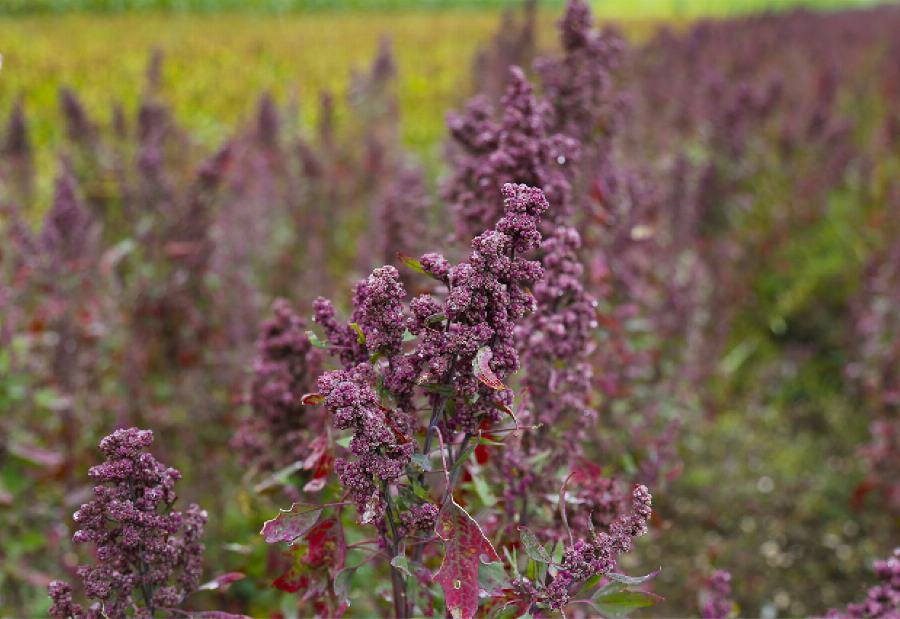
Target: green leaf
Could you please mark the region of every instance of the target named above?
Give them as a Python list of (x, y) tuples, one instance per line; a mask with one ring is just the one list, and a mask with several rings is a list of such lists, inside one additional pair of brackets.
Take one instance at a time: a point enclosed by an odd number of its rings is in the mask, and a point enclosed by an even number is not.
[(511, 570), (514, 579), (520, 579), (521, 575), (518, 568), (518, 561), (517, 552), (514, 547), (511, 552), (508, 548), (504, 547), (503, 551)]
[(335, 575), (333, 583), (333, 589), (336, 596), (349, 604), (352, 580), (356, 572), (356, 568), (344, 568)]
[(474, 451), (477, 445), (477, 441), (470, 441), (463, 452), (459, 454), (457, 458), (454, 462), (450, 469), (450, 473), (452, 477), (453, 472), (460, 468)]
[(644, 576), (634, 577), (616, 573), (610, 573), (606, 575), (610, 580), (630, 586), (635, 586), (643, 584), (655, 578), (660, 573), (661, 569), (658, 569)]
[(535, 535), (525, 526), (519, 526), (518, 529), (523, 546), (526, 553), (530, 558), (538, 562), (546, 564), (551, 562), (551, 557), (544, 547), (540, 544)]
[(432, 470), (430, 458), (423, 454), (415, 453), (410, 456), (412, 462), (419, 468), (424, 471), (429, 472)]
[(364, 345), (366, 342), (366, 338), (365, 334), (357, 322), (352, 322), (348, 325), (357, 333), (358, 339), (358, 343)]
[(443, 323), (446, 318), (445, 313), (436, 313), (427, 317), (425, 321), (426, 326), (432, 327)]
[(605, 614), (616, 617), (626, 616), (630, 611), (641, 608), (651, 607), (657, 604), (662, 598), (659, 596), (648, 592), (638, 591), (619, 591), (600, 596), (594, 598), (594, 602), (599, 610)]
[(322, 349), (326, 349), (329, 345), (327, 343), (322, 341), (313, 331), (309, 330), (305, 332), (312, 346)]
[(483, 476), (479, 475), (473, 476), (473, 482), (476, 493), (483, 504), (488, 507), (492, 507), (497, 503), (497, 499), (486, 482)]
[(407, 557), (403, 554), (399, 554), (393, 558), (390, 563), (392, 566), (396, 568), (408, 577), (411, 577), (412, 575), (409, 569), (409, 565)]
[(407, 267), (411, 269), (416, 272), (423, 274), (428, 274), (419, 260), (399, 252), (397, 254), (398, 259)]
[(510, 583), (502, 562), (496, 561), (485, 563), (483, 562), (479, 564), (478, 571), (479, 587), (490, 594), (492, 594), (507, 587)]

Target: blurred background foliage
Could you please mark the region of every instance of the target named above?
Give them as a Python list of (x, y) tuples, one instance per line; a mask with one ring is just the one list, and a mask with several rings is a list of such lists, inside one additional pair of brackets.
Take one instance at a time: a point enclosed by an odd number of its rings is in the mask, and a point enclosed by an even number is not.
[[(719, 565), (735, 569), (737, 594), (745, 609), (770, 616), (811, 614), (847, 600), (868, 578), (871, 558), (887, 554), (886, 545), (897, 538), (898, 519), (877, 509), (874, 495), (854, 496), (867, 477), (858, 449), (868, 436), (869, 418), (857, 393), (845, 387), (849, 306), (870, 257), (892, 239), (871, 217), (883, 204), (869, 193), (869, 181), (851, 173), (835, 180), (809, 220), (784, 226), (778, 208), (792, 199), (793, 169), (780, 169), (774, 155), (750, 183), (755, 214), (734, 224), (753, 261), (745, 270), (748, 293), (736, 307), (701, 410), (706, 419), (693, 420), (680, 446), (685, 473), (657, 496), (657, 540), (641, 548), (642, 566), (627, 564), (630, 571), (664, 566), (659, 587), (675, 609), (690, 608), (696, 577)], [(133, 118), (143, 98), (148, 59), (155, 48), (164, 54), (159, 94), (196, 146), (210, 152), (239, 127), (252, 124), (259, 94), (268, 90), (278, 103), (285, 125), (307, 131), (319, 121), (319, 91), (328, 90), (344, 102), (353, 70), (366, 70), (383, 36), (391, 37), (397, 66), (396, 92), (402, 141), (423, 159), (431, 183), (439, 176), (445, 134), (444, 115), (471, 95), (471, 59), (498, 28), (501, 1), (317, 0), (239, 2), (230, 0), (0, 0), (0, 117), (6, 118), (17, 101), (27, 110), (29, 134), (36, 152), (37, 207), (27, 213), (36, 220), (51, 198), (59, 148), (67, 141), (59, 103), (59, 87), (72, 87), (94, 119), (108, 127), (117, 103)], [(273, 506), (241, 492), (220, 492), (206, 504), (216, 516), (209, 527), (213, 561), (241, 564), (250, 577), (230, 591), (235, 603), (254, 610), (291, 607), (293, 599), (267, 588), (266, 548), (255, 542), (259, 522)], [(593, 3), (601, 18), (616, 18), (632, 41), (645, 41), (661, 23), (684, 29), (699, 15), (722, 15), (805, 4), (824, 9), (861, 3), (833, 0), (803, 3), (790, 0), (624, 0)], [(66, 539), (70, 523), (48, 506), (38, 515), (42, 530), (11, 517), (4, 523), (12, 543), (0, 548), (0, 581), (20, 582), (18, 607), (43, 612), (49, 603), (38, 584), (45, 575), (23, 570), (33, 552)], [(7, 371), (7, 351), (0, 351), (0, 411), (17, 409), (33, 394), (34, 406), (51, 418), (60, 405), (54, 391), (36, 389), (28, 374)], [(538, 47), (553, 48), (561, 2), (544, 2), (537, 18)], [(26, 494), (27, 457), (0, 471), (0, 487), (17, 496)], [(170, 450), (189, 453), (195, 439), (180, 432), (192, 412), (174, 406)], [(884, 113), (872, 103), (846, 112), (859, 120), (859, 142)], [(897, 152), (879, 161), (882, 178), (896, 177)], [(191, 470), (195, 490), (219, 462)], [(345, 105), (335, 108), (337, 125), (352, 123)], [(167, 384), (153, 385), (161, 402), (170, 402)], [(225, 475), (236, 479), (242, 472), (225, 463)], [(102, 387), (113, 392), (120, 387), (111, 378)], [(66, 500), (75, 504), (80, 497), (74, 490)], [(82, 480), (84, 469), (66, 474)], [(225, 402), (231, 393), (213, 394)]]

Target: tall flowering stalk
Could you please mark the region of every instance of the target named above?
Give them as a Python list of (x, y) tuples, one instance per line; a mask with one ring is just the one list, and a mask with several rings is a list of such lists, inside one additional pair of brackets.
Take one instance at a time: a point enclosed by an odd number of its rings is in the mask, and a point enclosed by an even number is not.
[(207, 513), (192, 503), (184, 512), (172, 510), (176, 500), (175, 485), (181, 476), (179, 472), (162, 464), (145, 450), (154, 442), (151, 431), (130, 428), (115, 431), (99, 443), (106, 461), (90, 469), (89, 475), (96, 483), (93, 500), (81, 506), (73, 517), (79, 527), (72, 539), (77, 543), (94, 544), (96, 564), (80, 566), (77, 571), (87, 597), (96, 601), (86, 609), (72, 600), (72, 587), (63, 581), (53, 581), (48, 588), (52, 600), (51, 615), (60, 618), (122, 617), (132, 613), (138, 617), (153, 617), (157, 611), (169, 614), (182, 603), (186, 595), (198, 587), (202, 569), (203, 545), (201, 539), (207, 518)]
[[(536, 299), (528, 289), (537, 291), (545, 271), (539, 262), (530, 259), (542, 246), (541, 222), (549, 207), (540, 189), (509, 183), (502, 186), (503, 215), (493, 227), (474, 238), (468, 259), (455, 265), (435, 252), (404, 262), (437, 281), (435, 290), (409, 299), (399, 273), (392, 265), (379, 268), (355, 286), (350, 323), (342, 322), (331, 302), (321, 298), (314, 303), (315, 321), (324, 332), (323, 345), (340, 368), (323, 373), (317, 381), (318, 391), (301, 399), (310, 406), (324, 406), (333, 425), (334, 468), (344, 499), (317, 507), (305, 497), (263, 527), (267, 542), (290, 541), (301, 563), (276, 581), (277, 586), (294, 591), (292, 583), (300, 583), (314, 607), (340, 613), (347, 595), (316, 576), (311, 563), (313, 530), (322, 525), (344, 540), (342, 510), (347, 502), (355, 506), (358, 525), (375, 527), (375, 543), (390, 561), (393, 613), (404, 618), (425, 607), (432, 585), (441, 584), (448, 613), (469, 618), (478, 611), (478, 561), (469, 561), (470, 553), (483, 553), (502, 571), (500, 559), (481, 527), (459, 502), (478, 466), (467, 461), (486, 435), (505, 445), (505, 435), (534, 431), (515, 419), (510, 381), (520, 366), (520, 326), (536, 310)], [(517, 606), (524, 612), (531, 608), (564, 608), (582, 581), (613, 571), (619, 554), (630, 551), (633, 537), (644, 534), (650, 513), (650, 495), (645, 487), (636, 488), (630, 504), (617, 494), (620, 506), (597, 532), (591, 522), (582, 542), (571, 542), (552, 578), (543, 567), (544, 576), (532, 582), (502, 577), (490, 594), (496, 604)], [(567, 247), (550, 243), (551, 265), (577, 278), (577, 270), (566, 262)], [(444, 546), (441, 568), (432, 577), (426, 566), (436, 560), (438, 538)], [(355, 573), (355, 568), (344, 566), (345, 550), (334, 570)], [(533, 388), (546, 389), (546, 376), (540, 376)], [(510, 570), (518, 571), (518, 561), (511, 560)], [(552, 402), (552, 397), (538, 397), (539, 402)], [(579, 313), (566, 302), (566, 311)]]

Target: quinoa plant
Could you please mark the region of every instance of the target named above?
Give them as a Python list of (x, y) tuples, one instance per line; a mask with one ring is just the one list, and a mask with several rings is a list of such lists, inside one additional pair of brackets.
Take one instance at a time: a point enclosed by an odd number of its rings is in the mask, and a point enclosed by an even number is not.
[(89, 543), (94, 545), (95, 564), (80, 565), (77, 571), (86, 596), (94, 601), (87, 609), (73, 600), (71, 584), (61, 581), (52, 581), (48, 589), (53, 602), (50, 612), (53, 617), (77, 619), (99, 617), (153, 617), (159, 612), (169, 615), (181, 604), (187, 594), (197, 589), (202, 571), (203, 544), (201, 540), (208, 514), (192, 503), (184, 512), (172, 510), (176, 500), (175, 483), (182, 477), (177, 470), (165, 466), (145, 450), (154, 442), (151, 431), (129, 428), (115, 431), (99, 443), (106, 461), (90, 469), (89, 475), (98, 485), (94, 487), (94, 499), (82, 505), (73, 517), (79, 527), (72, 539), (77, 543)]
[[(455, 265), (435, 252), (406, 260), (407, 266), (434, 279), (433, 290), (409, 299), (395, 267), (381, 267), (355, 286), (351, 322), (341, 322), (331, 302), (321, 298), (314, 303), (315, 321), (324, 332), (324, 340), (311, 336), (340, 366), (319, 376), (316, 391), (301, 398), (307, 405), (324, 407), (332, 424), (321, 437), (328, 441), (325, 450), (335, 453), (334, 468), (339, 486), (324, 493), (337, 499), (318, 504), (305, 498), (266, 524), (262, 532), (268, 542), (291, 542), (298, 556), (290, 570), (275, 582), (281, 588), (300, 593), (320, 612), (341, 613), (350, 601), (349, 582), (362, 566), (379, 558), (389, 566), (393, 614), (402, 617), (418, 615), (441, 597), (449, 615), (472, 618), (479, 610), (481, 589), (491, 607), (522, 613), (541, 608), (562, 610), (576, 600), (602, 607), (623, 588), (644, 580), (616, 576), (592, 601), (583, 588), (593, 594), (599, 580), (614, 571), (620, 554), (630, 551), (633, 538), (645, 534), (650, 514), (650, 493), (639, 485), (600, 530), (590, 522), (577, 541), (568, 525), (565, 489), (559, 491), (560, 516), (569, 536), (551, 540), (546, 548), (526, 526), (528, 508), (506, 495), (505, 514), (497, 514), (489, 480), (498, 481), (471, 454), (488, 448), (503, 451), (540, 429), (525, 422), (538, 416), (521, 410), (533, 404), (517, 402), (508, 383), (520, 367), (517, 329), (536, 310), (537, 300), (528, 290), (543, 281), (544, 267), (530, 258), (542, 246), (541, 222), (549, 207), (542, 190), (525, 185), (507, 184), (502, 187), (504, 214), (492, 228), (475, 237), (468, 259)], [(376, 537), (347, 545), (345, 529), (371, 529)], [(372, 553), (356, 566), (346, 563), (351, 547)], [(469, 511), (480, 505), (491, 516), (484, 529)], [(489, 539), (490, 534), (505, 545), (506, 565)], [(529, 564), (521, 567), (514, 546), (524, 547)], [(355, 524), (343, 517), (347, 505), (355, 507)], [(310, 458), (318, 451), (317, 440), (305, 446)], [(328, 552), (332, 563), (323, 565), (319, 552)], [(654, 599), (648, 594), (633, 593), (643, 601)], [(466, 491), (471, 483), (478, 489), (473, 497)], [(306, 486), (307, 496), (322, 491)]]

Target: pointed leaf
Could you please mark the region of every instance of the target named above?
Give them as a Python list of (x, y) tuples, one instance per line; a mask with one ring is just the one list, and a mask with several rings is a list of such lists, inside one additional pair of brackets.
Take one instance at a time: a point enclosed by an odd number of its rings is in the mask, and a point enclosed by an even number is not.
[(443, 587), (447, 610), (454, 619), (471, 619), (478, 611), (478, 582), (479, 566), (482, 562), (482, 557), (486, 557), (488, 562), (495, 562), (500, 560), (490, 541), (486, 538), (477, 522), (451, 498), (443, 509), (435, 531), (444, 542), (445, 550), (441, 567), (433, 577)]
[(660, 568), (644, 576), (634, 577), (616, 573), (608, 573), (606, 577), (613, 581), (618, 582), (630, 586), (635, 586), (643, 584), (653, 579), (661, 572), (661, 568)]
[(302, 536), (314, 526), (322, 511), (321, 507), (311, 508), (301, 503), (296, 503), (288, 510), (283, 510), (274, 518), (265, 522), (260, 532), (267, 543), (292, 542)]
[(398, 251), (397, 257), (405, 266), (411, 269), (416, 272), (423, 274), (428, 274), (424, 268), (420, 261), (410, 256), (408, 256)]
[(507, 575), (502, 562), (494, 561), (495, 562), (480, 563), (478, 568), (479, 584), (480, 588), (485, 591), (490, 595), (494, 594), (504, 589), (509, 587), (509, 579)]
[(392, 559), (390, 563), (392, 566), (396, 568), (403, 573), (406, 577), (411, 577), (412, 575), (409, 569), (409, 565), (407, 557), (403, 554), (399, 554)]
[(526, 553), (530, 558), (541, 563), (551, 563), (551, 557), (544, 547), (539, 542), (536, 537), (527, 527), (519, 526), (518, 528), (523, 546)]
[(659, 596), (652, 593), (640, 591), (620, 591), (594, 598), (594, 602), (599, 609), (606, 614), (617, 616), (623, 616), (635, 609), (654, 606), (663, 599)]

